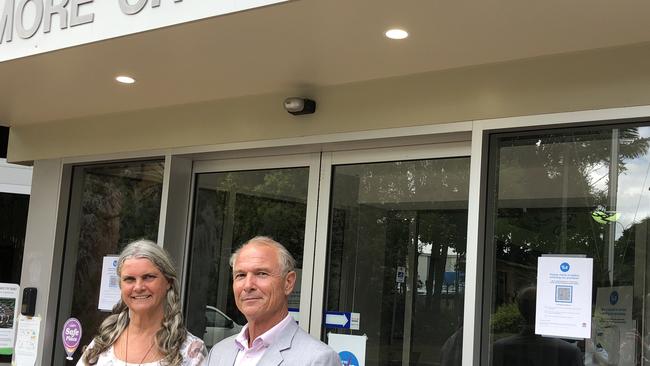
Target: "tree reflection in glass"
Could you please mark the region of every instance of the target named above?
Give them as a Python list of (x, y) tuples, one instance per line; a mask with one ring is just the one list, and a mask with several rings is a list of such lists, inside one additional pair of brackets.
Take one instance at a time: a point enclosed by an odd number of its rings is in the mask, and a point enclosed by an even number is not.
[(367, 335), (366, 365), (439, 365), (442, 359), (449, 364), (460, 360), (460, 346), (464, 289), (469, 158), (453, 158), (334, 166), (332, 182), (326, 304), (326, 311), (356, 312), (361, 314), (360, 330), (323, 329), (323, 333), (332, 332)]
[[(202, 336), (208, 347), (229, 336), (238, 332), (247, 321), (236, 307), (231, 288), (232, 280), (229, 257), (237, 247), (254, 236), (263, 235), (272, 237), (287, 247), (298, 263), (298, 283), (290, 299), (290, 307), (298, 311), (300, 299), (300, 283), (304, 246), (309, 167), (197, 174), (195, 193), (193, 222), (187, 288), (186, 320), (189, 330), (198, 336)], [(209, 310), (217, 314), (217, 309), (230, 319), (226, 327), (218, 327), (208, 324)]]
[[(84, 329), (81, 345), (89, 344), (96, 330), (108, 313), (98, 310), (98, 304), (103, 256), (116, 255), (131, 241), (142, 238), (157, 241), (164, 166), (163, 161), (137, 161), (74, 167), (66, 242), (62, 286), (66, 291), (72, 289), (69, 296), (62, 296), (60, 303), (58, 320), (60, 328), (68, 317), (76, 317), (82, 322)], [(65, 359), (62, 348), (57, 347), (57, 352), (62, 353), (55, 358), (60, 362)], [(71, 365), (75, 364), (81, 352), (77, 352), (74, 361), (64, 361)]]
[[(488, 194), (488, 223), (487, 232), (488, 248), (493, 248), (492, 261), (486, 268), (491, 269), (488, 307), (490, 311), (489, 343), (520, 332), (522, 318), (513, 306), (522, 289), (536, 284), (537, 258), (547, 254), (580, 255), (594, 259), (593, 287), (594, 315), (592, 326), (595, 332), (591, 339), (572, 343), (582, 351), (585, 364), (596, 363), (603, 353), (597, 350), (603, 347), (596, 334), (603, 326), (596, 301), (597, 294), (617, 286), (629, 286), (634, 298), (631, 314), (636, 325), (628, 331), (639, 335), (645, 326), (642, 322), (645, 304), (646, 252), (647, 242), (643, 233), (647, 232), (647, 218), (650, 211), (648, 197), (648, 170), (650, 163), (648, 155), (650, 128), (646, 127), (594, 127), (542, 132), (500, 134), (492, 136)], [(606, 351), (608, 364), (640, 364), (640, 344), (625, 349), (621, 348), (625, 341), (623, 337), (616, 340), (618, 345)], [(620, 363), (624, 354), (630, 363)]]

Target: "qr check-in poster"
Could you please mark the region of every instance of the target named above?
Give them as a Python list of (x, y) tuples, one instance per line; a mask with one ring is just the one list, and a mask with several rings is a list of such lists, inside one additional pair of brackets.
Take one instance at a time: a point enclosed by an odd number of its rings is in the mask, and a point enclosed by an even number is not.
[(112, 308), (120, 299), (119, 278), (117, 274), (117, 266), (118, 256), (105, 256), (103, 259), (102, 274), (100, 286), (100, 293), (98, 303), (98, 309), (104, 311), (111, 311)]
[(535, 329), (536, 334), (566, 338), (591, 338), (591, 306), (592, 292), (593, 262), (592, 258), (570, 257), (539, 257), (538, 261), (537, 280), (537, 295)]

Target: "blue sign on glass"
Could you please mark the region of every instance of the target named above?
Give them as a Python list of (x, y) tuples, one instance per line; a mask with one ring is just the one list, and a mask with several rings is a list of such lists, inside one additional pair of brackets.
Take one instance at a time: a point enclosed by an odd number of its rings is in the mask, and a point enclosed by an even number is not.
[(342, 366), (359, 366), (359, 362), (355, 355), (352, 353), (348, 351), (343, 351), (338, 353), (341, 361)]
[(324, 323), (326, 328), (338, 328), (349, 329), (351, 324), (350, 319), (351, 321), (351, 312), (331, 312), (329, 311), (325, 313), (325, 319)]

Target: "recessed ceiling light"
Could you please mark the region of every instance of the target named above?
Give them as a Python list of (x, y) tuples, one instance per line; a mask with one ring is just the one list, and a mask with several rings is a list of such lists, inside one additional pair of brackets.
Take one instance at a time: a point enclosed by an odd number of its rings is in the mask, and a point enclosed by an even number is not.
[(385, 36), (391, 39), (399, 40), (404, 39), (408, 37), (408, 32), (402, 29), (394, 28), (396, 29), (390, 29), (385, 32)]
[(121, 83), (126, 84), (131, 84), (135, 83), (135, 79), (131, 77), (122, 75), (115, 77), (115, 80)]

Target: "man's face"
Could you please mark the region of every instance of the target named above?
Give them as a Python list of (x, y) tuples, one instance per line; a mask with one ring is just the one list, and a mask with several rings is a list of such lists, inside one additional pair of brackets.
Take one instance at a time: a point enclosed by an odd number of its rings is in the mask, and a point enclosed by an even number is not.
[(233, 265), (233, 290), (237, 307), (244, 314), (248, 321), (260, 324), (267, 322), (279, 322), (287, 313), (287, 299), (294, 287), (296, 276), (295, 272), (289, 272), (286, 276), (282, 275), (279, 263), (277, 249), (271, 246), (259, 244), (253, 242), (242, 248)]

